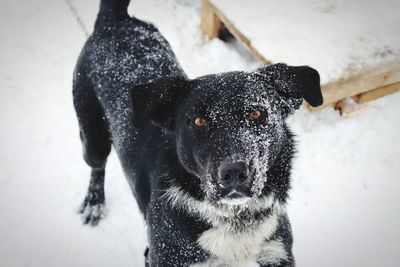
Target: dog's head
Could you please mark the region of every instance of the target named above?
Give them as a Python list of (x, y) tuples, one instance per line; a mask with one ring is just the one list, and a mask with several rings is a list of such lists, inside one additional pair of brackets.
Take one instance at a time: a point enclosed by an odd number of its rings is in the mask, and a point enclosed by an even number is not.
[(251, 198), (259, 196), (268, 180), (267, 173), (285, 144), (289, 134), (285, 124), (286, 117), (300, 107), (304, 99), (314, 107), (322, 104), (319, 75), (317, 71), (307, 66), (293, 67), (281, 63), (258, 68), (255, 72), (232, 72), (206, 76), (191, 80), (180, 78), (166, 78), (144, 85), (138, 86), (132, 90), (132, 100), (134, 124), (138, 128), (149, 122), (163, 129), (165, 133), (175, 140), (176, 150), (180, 162), (185, 169), (200, 180), (201, 189), (209, 201), (239, 203)]

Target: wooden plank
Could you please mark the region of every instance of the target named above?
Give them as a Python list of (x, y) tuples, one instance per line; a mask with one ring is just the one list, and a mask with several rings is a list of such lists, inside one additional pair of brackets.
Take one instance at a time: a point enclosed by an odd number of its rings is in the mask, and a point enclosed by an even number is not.
[(222, 25), (220, 20), (218, 17), (215, 13), (213, 7), (208, 0), (203, 0), (202, 2), (201, 23), (201, 29), (204, 35), (205, 35), (210, 39), (212, 39), (218, 36)]
[(324, 99), (324, 105), (330, 104), (338, 101), (347, 97), (353, 96), (379, 88), (385, 86), (396, 83), (400, 82), (400, 61), (395, 61), (393, 62), (385, 63), (370, 69), (366, 69), (354, 75), (347, 75), (351, 77), (341, 79), (322, 85), (322, 92)]
[[(400, 91), (400, 82), (397, 82), (392, 84), (374, 89), (354, 96), (352, 97), (354, 101), (358, 103), (358, 104), (362, 104), (390, 94)], [(312, 107), (306, 102), (304, 102), (305, 107), (311, 112), (314, 112), (322, 110), (328, 108), (332, 108), (337, 106), (339, 102), (343, 101), (343, 99), (336, 102), (328, 103), (316, 108)]]
[(310, 105), (305, 101), (304, 100), (304, 105), (308, 111), (313, 112), (315, 112), (323, 110), (327, 108), (334, 108), (334, 107), (336, 103), (330, 103), (322, 105), (318, 107), (313, 107)]
[[(269, 64), (272, 62), (271, 61), (267, 59), (252, 46), (251, 42), (244, 34), (240, 32), (234, 24), (220, 11), (217, 7), (207, 0), (203, 0), (203, 12), (212, 13), (220, 20), (229, 31), (232, 35), (234, 35), (236, 39), (238, 39), (253, 56), (262, 63), (265, 64)], [(209, 14), (207, 17), (202, 15), (202, 24), (204, 19), (210, 19)], [(206, 21), (205, 23), (205, 27), (208, 27)], [(211, 35), (205, 34), (209, 37)], [(202, 28), (203, 30), (203, 25)]]
[(353, 97), (353, 98), (356, 102), (361, 104), (370, 101), (384, 96), (390, 94), (400, 91), (400, 81), (396, 83), (392, 84), (375, 89), (364, 93), (359, 94)]
[[(374, 99), (373, 97), (377, 98), (386, 94), (396, 91), (396, 89), (400, 83), (400, 61), (396, 61), (383, 64), (373, 68), (362, 71), (355, 75), (349, 75), (350, 77), (346, 79), (345, 78), (325, 84), (321, 86), (324, 102), (322, 106), (317, 108), (313, 108), (307, 104), (306, 105), (307, 109), (311, 111), (317, 111), (325, 108), (334, 106), (336, 102), (340, 101), (346, 98), (355, 96), (356, 102), (361, 103)], [(358, 102), (357, 98), (361, 99)], [(365, 94), (364, 97), (360, 95)], [(373, 94), (372, 92), (376, 90)]]

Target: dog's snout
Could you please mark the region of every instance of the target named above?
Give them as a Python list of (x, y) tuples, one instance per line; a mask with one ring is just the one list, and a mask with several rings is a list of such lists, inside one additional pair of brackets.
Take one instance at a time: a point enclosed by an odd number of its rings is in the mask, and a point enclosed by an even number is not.
[(221, 182), (224, 187), (232, 187), (243, 184), (247, 179), (248, 177), (248, 166), (243, 162), (236, 162), (234, 163), (226, 163), (221, 166), (219, 173), (219, 177)]

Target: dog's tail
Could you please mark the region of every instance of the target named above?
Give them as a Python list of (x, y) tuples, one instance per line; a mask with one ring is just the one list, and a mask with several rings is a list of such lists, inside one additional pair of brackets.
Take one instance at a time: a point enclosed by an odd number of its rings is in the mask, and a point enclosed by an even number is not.
[(104, 19), (119, 20), (127, 18), (129, 18), (128, 12), (127, 11), (130, 0), (101, 0), (100, 5), (100, 10), (98, 14), (98, 19)]

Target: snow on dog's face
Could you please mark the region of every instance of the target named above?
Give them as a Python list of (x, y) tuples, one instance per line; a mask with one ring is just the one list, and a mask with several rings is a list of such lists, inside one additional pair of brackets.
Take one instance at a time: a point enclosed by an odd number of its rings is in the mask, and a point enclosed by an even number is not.
[(267, 179), (266, 174), (269, 166), (274, 160), (274, 156), (278, 154), (285, 137), (284, 125), (284, 115), (280, 111), (279, 105), (266, 87), (264, 82), (255, 74), (233, 72), (217, 75), (205, 76), (192, 81), (190, 94), (177, 112), (177, 122), (175, 132), (175, 136), (179, 158), (185, 168), (201, 179), (202, 188), (208, 199), (219, 200), (229, 203), (240, 203), (251, 197), (260, 195), (262, 188)]
[[(322, 103), (318, 72), (308, 67), (290, 67), (283, 64), (277, 64), (261, 68), (254, 72), (232, 72), (206, 76), (191, 80), (185, 80), (181, 78), (168, 78), (134, 89), (132, 95), (134, 114), (143, 114), (135, 119), (134, 124), (139, 127), (147, 119), (164, 129), (166, 133), (174, 136), (177, 154), (182, 166), (200, 180), (201, 189), (208, 200), (234, 204), (240, 204), (251, 198), (260, 196), (265, 185), (268, 181), (267, 173), (288, 137), (284, 119), (300, 106), (304, 97), (311, 105), (316, 106)], [(146, 115), (139, 110), (148, 108)]]

